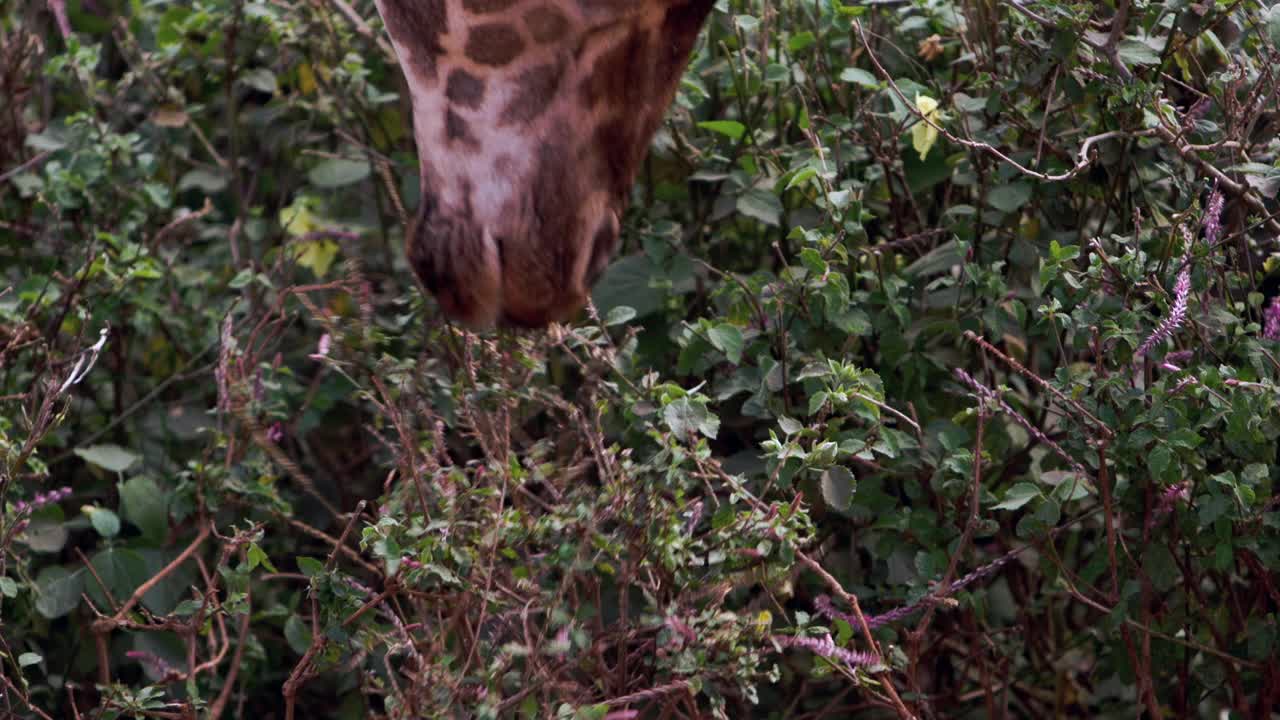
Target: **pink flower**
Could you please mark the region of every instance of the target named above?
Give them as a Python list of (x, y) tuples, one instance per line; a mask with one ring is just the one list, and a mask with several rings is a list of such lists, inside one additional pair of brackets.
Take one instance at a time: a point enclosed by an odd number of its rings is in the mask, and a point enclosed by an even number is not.
[(1263, 313), (1264, 324), (1262, 337), (1267, 340), (1277, 341), (1280, 340), (1280, 298), (1273, 296)]

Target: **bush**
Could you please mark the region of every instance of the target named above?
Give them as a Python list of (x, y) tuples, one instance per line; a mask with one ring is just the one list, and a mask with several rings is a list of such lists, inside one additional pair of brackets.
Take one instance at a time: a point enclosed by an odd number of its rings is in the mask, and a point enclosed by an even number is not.
[(3, 712), (20, 718), (425, 717), (1132, 717), (1266, 717), (1280, 703), (1277, 461), (1280, 315), (1276, 276), (1280, 10), (1257, 3), (823, 3), (726, 0), (718, 4), (634, 195), (625, 244), (580, 322), (536, 333), (471, 333), (442, 322), (433, 301), (417, 291), (400, 249), (404, 218), (415, 210), (417, 168), (400, 77), (372, 3), (64, 3), (0, 5), (0, 591)]

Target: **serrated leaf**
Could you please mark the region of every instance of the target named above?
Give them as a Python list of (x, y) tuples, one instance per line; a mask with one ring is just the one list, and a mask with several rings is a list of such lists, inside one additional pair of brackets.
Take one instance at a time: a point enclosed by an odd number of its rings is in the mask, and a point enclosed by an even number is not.
[(737, 199), (736, 208), (739, 213), (768, 225), (776, 227), (780, 225), (783, 206), (779, 198), (770, 191), (759, 188), (751, 188), (742, 193)]
[(1275, 49), (1280, 49), (1280, 2), (1269, 7), (1262, 16), (1268, 38)]
[(714, 347), (724, 353), (730, 362), (736, 365), (741, 361), (744, 344), (744, 340), (741, 330), (736, 326), (725, 322), (710, 329), (708, 333), (709, 340)]
[(625, 305), (620, 305), (610, 309), (604, 320), (604, 324), (610, 327), (627, 323), (637, 316), (637, 311), (632, 307)]
[(785, 435), (789, 436), (799, 432), (803, 429), (803, 425), (799, 422), (785, 415), (780, 415), (778, 418), (779, 426)]
[(354, 184), (363, 181), (371, 175), (371, 168), (368, 160), (355, 160), (343, 158), (330, 158), (319, 163), (308, 172), (308, 179), (312, 184), (322, 188), (336, 188)]
[(700, 432), (709, 438), (714, 439), (718, 433), (719, 423), (719, 418), (710, 412), (703, 403), (691, 402), (688, 397), (681, 397), (667, 404), (663, 411), (664, 419), (674, 434), (682, 438), (686, 438), (695, 431)]
[(246, 558), (250, 571), (260, 565), (270, 572), (277, 573), (278, 571), (271, 562), (268, 556), (257, 543), (250, 543), (246, 554)]
[(278, 84), (274, 72), (267, 68), (256, 68), (241, 75), (241, 81), (250, 87), (265, 93), (274, 95), (278, 89)]
[(1173, 458), (1171, 450), (1166, 445), (1159, 445), (1150, 452), (1147, 457), (1147, 466), (1152, 478), (1158, 479), (1163, 476), (1170, 465)]
[(1128, 66), (1141, 66), (1158, 65), (1161, 60), (1160, 53), (1146, 43), (1136, 39), (1126, 38), (1120, 42), (1117, 48), (1117, 53), (1122, 61)]
[(654, 286), (654, 280), (663, 277), (663, 271), (645, 255), (637, 254), (623, 257), (611, 264), (593, 290), (592, 298), (597, 310), (607, 316), (616, 308), (626, 306), (634, 309), (637, 317), (645, 317), (663, 309), (666, 291)]
[(1025, 505), (1031, 500), (1039, 496), (1040, 492), (1039, 488), (1035, 485), (1030, 483), (1018, 483), (1013, 486), (1005, 493), (1004, 498), (1000, 503), (994, 506), (994, 509), (1015, 510), (1020, 508)]
[(809, 400), (808, 414), (813, 415), (817, 414), (827, 402), (829, 398), (829, 393), (825, 391), (818, 391), (811, 396)]
[(841, 511), (846, 511), (850, 507), (856, 486), (856, 480), (848, 469), (838, 465), (830, 467), (823, 472), (821, 479), (821, 490), (824, 500), (828, 506)]
[(115, 444), (102, 444), (83, 448), (76, 448), (73, 453), (87, 462), (111, 472), (122, 473), (140, 459), (138, 455)]

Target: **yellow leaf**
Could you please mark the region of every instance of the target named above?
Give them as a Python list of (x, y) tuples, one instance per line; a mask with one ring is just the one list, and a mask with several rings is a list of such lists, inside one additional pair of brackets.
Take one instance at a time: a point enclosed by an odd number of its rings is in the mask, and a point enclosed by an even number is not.
[(317, 87), (316, 80), (314, 72), (309, 64), (304, 63), (298, 67), (298, 86), (303, 95), (309, 95), (314, 93)]
[[(919, 153), (921, 161), (925, 159), (928, 153), (937, 140), (939, 133), (937, 129), (928, 122), (921, 120), (912, 127), (912, 134), (913, 148)], [(919, 111), (926, 119), (935, 123), (940, 123), (940, 114), (937, 109), (938, 101), (928, 96), (916, 95), (916, 106)]]
[(317, 214), (315, 210), (319, 205), (319, 201), (315, 198), (304, 195), (296, 198), (294, 202), (280, 211), (278, 218), (280, 224), (287, 234), (296, 237), (301, 237), (331, 224), (323, 217)]
[(291, 251), (296, 262), (301, 266), (312, 270), (319, 279), (325, 277), (338, 253), (339, 247), (338, 243), (324, 238), (296, 243), (291, 246)]

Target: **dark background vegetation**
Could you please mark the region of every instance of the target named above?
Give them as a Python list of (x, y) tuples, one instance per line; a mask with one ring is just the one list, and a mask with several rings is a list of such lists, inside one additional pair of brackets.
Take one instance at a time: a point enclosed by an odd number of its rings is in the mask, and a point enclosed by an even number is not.
[(401, 253), (403, 220), (415, 203), (416, 163), (401, 78), (369, 0), (0, 1), (0, 716), (22, 718), (400, 718), (1275, 717), (1280, 553), (1277, 471), (1280, 314), (1268, 321), (1276, 239), (1280, 9), (1258, 1), (720, 0), (636, 188), (624, 246), (580, 322), (537, 333), (471, 333), (446, 324), (416, 288)]

